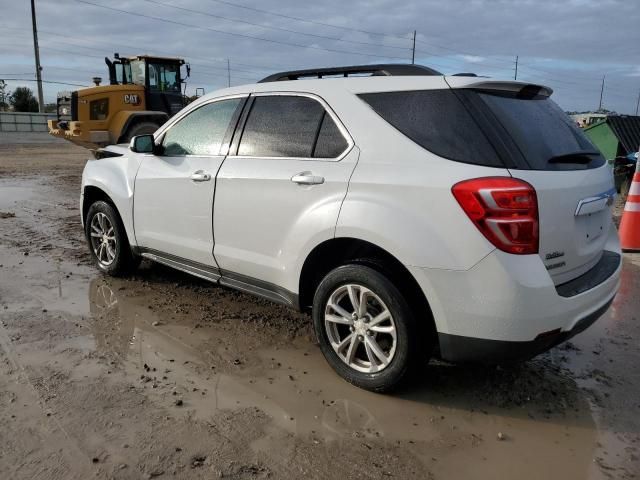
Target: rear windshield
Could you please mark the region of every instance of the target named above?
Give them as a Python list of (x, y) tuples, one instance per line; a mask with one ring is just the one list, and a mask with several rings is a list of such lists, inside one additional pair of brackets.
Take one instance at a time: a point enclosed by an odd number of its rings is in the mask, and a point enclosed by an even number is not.
[(595, 168), (603, 164), (605, 160), (580, 129), (561, 109), (554, 101), (547, 97), (541, 96), (526, 99), (520, 98), (513, 94), (500, 94), (485, 92), (476, 93), (488, 108), (494, 113), (497, 120), (508, 133), (517, 146), (530, 169), (540, 170), (575, 169)]
[(517, 93), (464, 89), (460, 90), (426, 90), (361, 94), (360, 98), (370, 105), (382, 118), (414, 142), (433, 153), (447, 159), (486, 166), (541, 170), (566, 170), (594, 168), (604, 164), (604, 159), (583, 133), (559, 107), (549, 97), (529, 95), (525, 98)]

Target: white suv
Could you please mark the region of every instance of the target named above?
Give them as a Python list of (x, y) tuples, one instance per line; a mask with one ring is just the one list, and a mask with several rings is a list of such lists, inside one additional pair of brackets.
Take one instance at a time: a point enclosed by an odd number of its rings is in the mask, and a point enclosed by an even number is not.
[(621, 250), (610, 210), (614, 195), (612, 171), (600, 154), (550, 98), (551, 90), (542, 86), (470, 76), (444, 76), (422, 66), (378, 65), (282, 73), (255, 84), (220, 90), (194, 101), (152, 135), (135, 136), (130, 146), (110, 146), (86, 164), (82, 184), (82, 217), (92, 256), (101, 271), (114, 275), (128, 272), (144, 257), (227, 286), (310, 312), (323, 356), (341, 376), (360, 387), (381, 392), (395, 386), (432, 354), (449, 361), (505, 362), (530, 358), (585, 329), (609, 307), (620, 284)]

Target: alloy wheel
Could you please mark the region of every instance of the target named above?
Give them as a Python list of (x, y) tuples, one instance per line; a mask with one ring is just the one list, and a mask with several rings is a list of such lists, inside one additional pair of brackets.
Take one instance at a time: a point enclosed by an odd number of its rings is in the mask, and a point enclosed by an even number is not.
[(116, 240), (114, 228), (111, 221), (108, 216), (101, 212), (97, 212), (93, 217), (91, 221), (90, 230), (91, 243), (93, 251), (101, 265), (108, 266), (114, 262), (116, 255), (117, 240)]
[(325, 307), (324, 320), (326, 334), (334, 351), (343, 362), (355, 370), (366, 373), (373, 373), (381, 371), (391, 363), (395, 354), (397, 343), (396, 326), (392, 315), (389, 309), (377, 294), (365, 286), (356, 284), (346, 284), (335, 289), (330, 295)]

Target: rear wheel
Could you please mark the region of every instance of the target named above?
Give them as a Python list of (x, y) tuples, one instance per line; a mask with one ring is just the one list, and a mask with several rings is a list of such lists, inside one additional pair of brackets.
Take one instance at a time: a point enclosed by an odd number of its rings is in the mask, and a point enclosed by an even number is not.
[(128, 142), (135, 136), (147, 134), (153, 134), (160, 127), (156, 123), (150, 122), (138, 122), (129, 128), (123, 138), (123, 142)]
[(323, 355), (338, 374), (354, 385), (369, 390), (380, 392), (392, 390), (408, 378), (411, 371), (416, 367), (419, 356), (419, 333), (413, 313), (406, 299), (390, 280), (376, 270), (363, 265), (346, 265), (337, 268), (327, 274), (318, 287), (314, 297), (313, 308), (314, 327)]
[(129, 273), (139, 265), (140, 258), (133, 255), (126, 234), (124, 227), (118, 214), (112, 205), (103, 201), (97, 201), (90, 206), (85, 221), (85, 232), (93, 261), (100, 270), (112, 276), (120, 276)]

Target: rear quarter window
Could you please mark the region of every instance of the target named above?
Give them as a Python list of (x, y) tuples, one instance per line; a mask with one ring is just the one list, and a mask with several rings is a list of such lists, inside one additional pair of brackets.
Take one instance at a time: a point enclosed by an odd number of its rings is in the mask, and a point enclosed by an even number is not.
[(313, 156), (316, 158), (335, 158), (341, 155), (347, 148), (348, 144), (338, 127), (329, 114), (325, 112), (323, 118), (314, 150)]
[(451, 90), (420, 90), (416, 91), (370, 93), (359, 95), (376, 113), (407, 137), (420, 146), (437, 155), (455, 161), (493, 167), (504, 167), (494, 148), (460, 100)]

